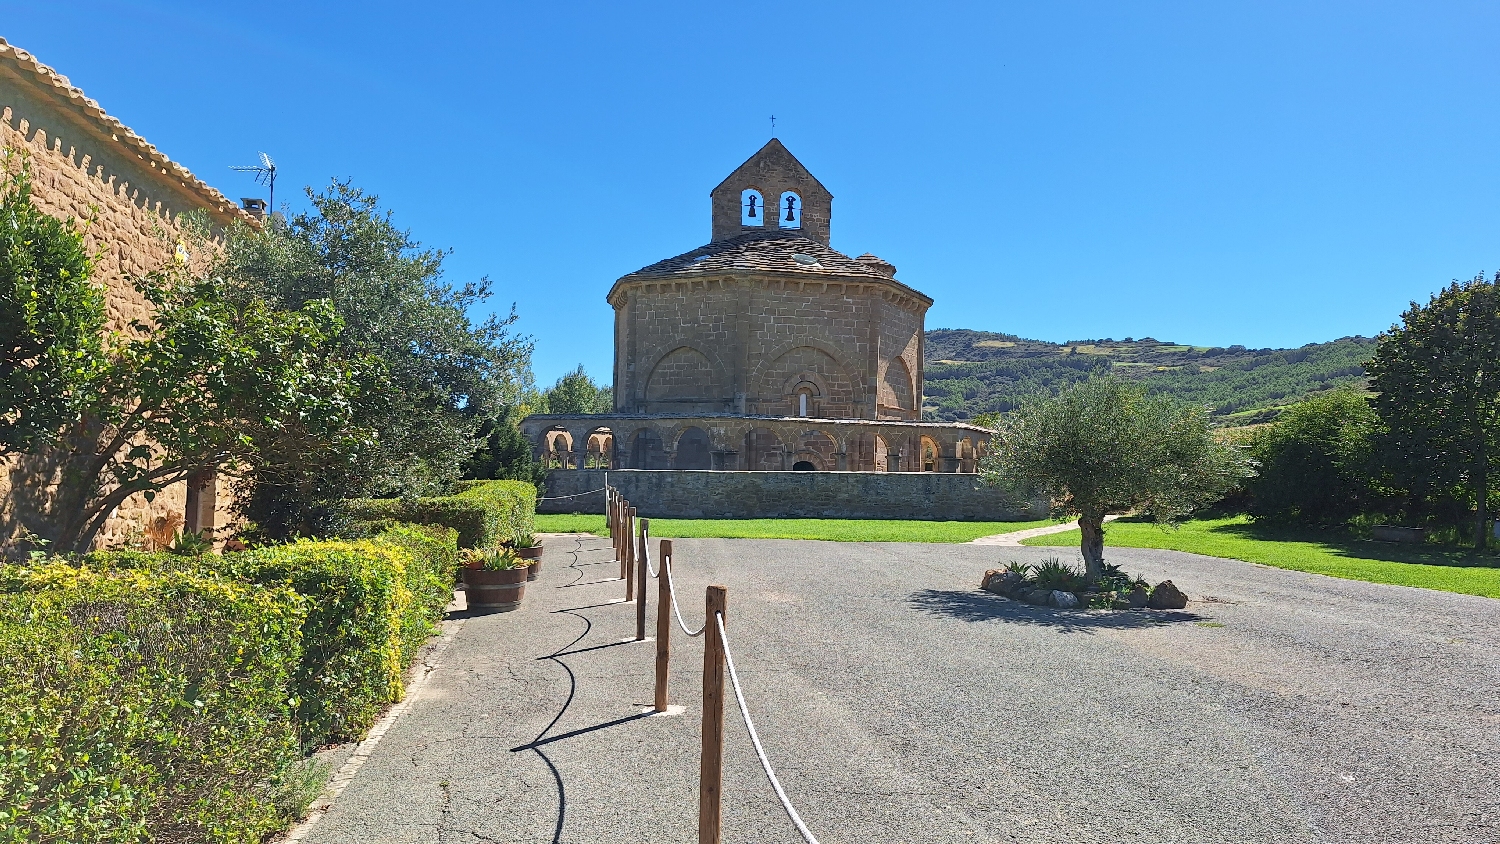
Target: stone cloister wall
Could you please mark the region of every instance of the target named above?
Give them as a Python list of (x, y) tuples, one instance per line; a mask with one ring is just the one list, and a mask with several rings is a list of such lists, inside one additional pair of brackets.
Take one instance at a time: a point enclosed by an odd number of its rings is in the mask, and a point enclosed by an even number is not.
[(754, 471), (927, 472), (967, 474), (977, 472), (977, 460), (986, 448), (991, 431), (963, 423), (928, 423), (784, 417), (681, 416), (607, 415), (538, 415), (523, 420), (522, 428), (537, 456), (550, 466), (579, 469), (597, 466), (616, 469)]
[[(202, 208), (217, 227), (243, 217), (235, 205), (115, 120), (54, 71), (0, 39), (0, 147), (14, 154), (6, 165), (14, 170), (20, 163), (16, 153), (29, 154), (33, 185), (32, 201), (47, 214), (86, 222), (86, 246), (98, 256), (93, 279), (106, 287), (107, 331), (120, 330), (136, 319), (150, 321), (150, 307), (129, 281), (175, 260), (182, 234), (175, 222), (179, 213)], [(62, 482), (57, 466), (45, 455), (27, 455), (0, 462), (0, 543), (25, 529), (48, 535), (47, 511)], [(101, 542), (115, 544), (131, 526), (139, 529), (158, 517), (169, 517), (181, 524), (190, 502), (186, 484), (177, 484), (159, 493), (151, 503), (136, 495), (119, 508), (105, 527)], [(226, 520), (228, 513), (215, 512), (213, 481), (207, 479), (192, 497), (198, 519)]]
[[(609, 484), (618, 488), (646, 518), (840, 518), (978, 521), (1016, 521), (1046, 517), (1046, 501), (1016, 501), (997, 488), (984, 485), (976, 475), (932, 473), (683, 471), (607, 470)], [(606, 469), (552, 470), (546, 478), (546, 497), (537, 504), (539, 513), (602, 513), (603, 497)]]

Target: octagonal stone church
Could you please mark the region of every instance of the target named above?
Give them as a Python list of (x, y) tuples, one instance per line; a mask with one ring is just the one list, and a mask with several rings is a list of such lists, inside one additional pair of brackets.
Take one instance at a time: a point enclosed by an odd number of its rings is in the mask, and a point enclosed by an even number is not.
[(615, 311), (614, 412), (602, 415), (535, 415), (523, 420), (522, 429), (551, 467), (659, 470), (915, 472), (973, 473), (990, 431), (964, 423), (922, 423), (924, 317), (933, 300), (896, 279), (896, 267), (869, 252), (854, 259), (829, 247), (833, 195), (777, 140), (773, 139), (711, 191), (712, 236), (708, 244), (625, 275), (614, 283), (606, 298)]

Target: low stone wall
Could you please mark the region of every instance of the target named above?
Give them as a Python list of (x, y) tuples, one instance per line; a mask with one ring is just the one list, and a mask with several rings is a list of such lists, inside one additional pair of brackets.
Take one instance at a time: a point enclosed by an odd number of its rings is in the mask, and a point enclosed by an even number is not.
[[(999, 490), (983, 485), (975, 474), (918, 473), (633, 470), (609, 470), (609, 481), (648, 518), (853, 518), (973, 521), (1034, 519), (1045, 517), (1045, 507), (1009, 504)], [(603, 513), (603, 492), (578, 495), (605, 487), (605, 470), (549, 470), (544, 499), (538, 502), (538, 513)]]

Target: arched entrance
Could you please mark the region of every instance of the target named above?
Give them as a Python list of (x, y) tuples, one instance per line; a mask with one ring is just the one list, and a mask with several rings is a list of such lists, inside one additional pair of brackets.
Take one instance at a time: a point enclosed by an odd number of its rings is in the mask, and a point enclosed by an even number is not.
[(817, 466), (811, 462), (806, 460), (798, 460), (792, 467), (793, 471), (817, 471)]
[(708, 435), (703, 429), (696, 427), (688, 427), (678, 438), (673, 468), (681, 470), (707, 470), (712, 469), (711, 443)]
[(630, 450), (631, 458), (630, 468), (641, 469), (665, 469), (669, 468), (661, 437), (654, 429), (642, 428), (636, 431), (632, 437)]
[(748, 471), (779, 471), (784, 469), (784, 455), (780, 439), (774, 431), (766, 428), (753, 428), (746, 433), (745, 448), (745, 466)]

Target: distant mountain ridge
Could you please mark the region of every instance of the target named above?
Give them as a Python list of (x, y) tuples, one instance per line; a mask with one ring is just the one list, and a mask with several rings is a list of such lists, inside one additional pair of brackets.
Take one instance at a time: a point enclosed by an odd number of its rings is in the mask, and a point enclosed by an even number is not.
[(925, 418), (948, 421), (967, 420), (980, 413), (1009, 411), (1021, 398), (1041, 390), (1051, 391), (1096, 374), (1113, 374), (1145, 382), (1152, 390), (1210, 406), (1218, 423), (1226, 425), (1252, 424), (1273, 419), (1282, 407), (1336, 387), (1365, 384), (1365, 365), (1374, 353), (1375, 339), (1357, 336), (1290, 349), (1249, 349), (1243, 346), (1211, 347), (1181, 345), (1148, 338), (1082, 340), (1057, 343), (1025, 339), (1015, 335), (960, 329), (936, 329), (925, 332)]

